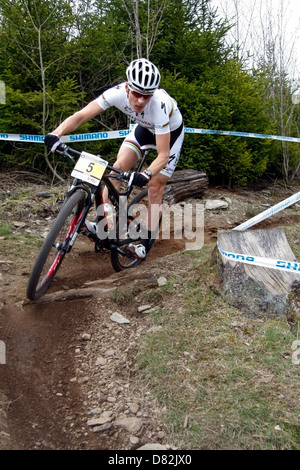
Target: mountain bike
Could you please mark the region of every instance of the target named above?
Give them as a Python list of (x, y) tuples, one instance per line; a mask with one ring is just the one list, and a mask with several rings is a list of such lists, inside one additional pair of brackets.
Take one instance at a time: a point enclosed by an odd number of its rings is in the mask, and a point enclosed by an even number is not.
[[(141, 260), (137, 259), (129, 248), (129, 244), (136, 244), (149, 236), (147, 219), (149, 204), (147, 189), (140, 190), (136, 195), (132, 194), (134, 187), (130, 183), (131, 172), (125, 172), (110, 165), (99, 155), (95, 155), (84, 151), (80, 152), (62, 143), (56, 151), (56, 153), (71, 160), (74, 165), (71, 174), (73, 178), (72, 186), (68, 191), (53, 225), (44, 241), (33, 267), (27, 287), (27, 297), (31, 300), (36, 300), (45, 294), (65, 257), (71, 250), (78, 236), (83, 235), (93, 241), (96, 252), (110, 252), (111, 263), (115, 271), (119, 272), (139, 265)], [(93, 207), (96, 211), (97, 217), (97, 234), (88, 231), (85, 225), (85, 221), (89, 212)], [(108, 217), (104, 210), (103, 197), (103, 191), (107, 187), (107, 193), (113, 217)], [(136, 171), (141, 171), (150, 150), (145, 149)], [(119, 192), (111, 182), (114, 178), (123, 184)], [(148, 252), (153, 245), (155, 237), (149, 239)], [(78, 157), (77, 162), (74, 157)]]

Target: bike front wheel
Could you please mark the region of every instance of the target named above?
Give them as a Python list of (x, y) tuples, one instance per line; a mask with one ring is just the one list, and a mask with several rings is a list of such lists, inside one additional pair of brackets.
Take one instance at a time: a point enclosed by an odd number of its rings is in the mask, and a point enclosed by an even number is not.
[[(120, 233), (118, 228), (118, 246), (117, 246), (111, 250), (111, 263), (115, 271), (118, 272), (134, 267), (140, 264), (141, 260), (137, 259), (133, 256), (128, 248), (128, 244), (139, 244), (143, 238), (148, 238), (148, 230), (145, 231), (145, 227), (149, 226), (147, 218), (148, 217), (150, 202), (149, 204), (148, 189), (145, 189), (136, 195), (132, 200), (128, 206), (127, 225), (125, 232), (127, 233)], [(155, 238), (151, 238), (148, 243), (148, 254), (155, 241)], [(135, 233), (134, 240), (131, 239), (126, 242), (126, 237), (128, 237), (132, 231)], [(160, 226), (161, 217), (158, 221)], [(124, 237), (124, 241), (119, 241)]]
[(56, 219), (44, 242), (38, 255), (31, 273), (27, 288), (27, 297), (31, 300), (36, 300), (42, 296), (48, 289), (65, 256), (70, 250), (75, 240), (76, 234), (78, 234), (78, 224), (81, 218), (85, 204), (85, 194), (81, 191), (76, 191), (64, 202)]

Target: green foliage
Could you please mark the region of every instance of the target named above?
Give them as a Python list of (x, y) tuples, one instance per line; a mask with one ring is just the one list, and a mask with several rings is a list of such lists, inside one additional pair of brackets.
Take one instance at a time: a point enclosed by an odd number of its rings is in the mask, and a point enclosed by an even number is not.
[[(96, 0), (92, 5), (86, 1), (74, 2), (70, 0), (2, 0), (0, 7), (0, 79), (6, 83), (7, 91), (6, 105), (1, 105), (0, 132), (38, 134), (50, 131), (69, 115), (81, 108), (107, 88), (125, 79), (125, 67), (136, 55), (138, 38), (131, 2)], [(143, 55), (151, 52), (150, 59), (157, 64), (162, 73), (162, 85), (177, 101), (184, 118), (185, 126), (216, 130), (272, 133), (275, 129), (270, 103), (266, 96), (269, 84), (261, 73), (246, 71), (238, 60), (233, 58), (224, 38), (231, 26), (219, 19), (209, 0), (167, 0), (163, 10), (159, 12), (155, 1), (139, 0), (136, 5), (139, 9), (140, 45)], [(205, 171), (213, 183), (247, 185), (271, 168), (281, 172), (280, 144), (265, 140), (204, 134), (186, 134), (182, 154), (178, 168), (193, 168)], [(41, 144), (13, 144), (0, 141), (1, 168), (23, 166), (46, 171), (45, 150)], [(86, 132), (129, 127), (127, 118), (115, 109), (110, 109), (101, 117), (83, 125), (77, 132)], [(76, 143), (79, 147), (102, 153), (110, 162), (114, 162), (120, 140)], [(296, 146), (289, 149), (289, 162), (296, 168), (300, 153)], [(52, 163), (56, 168), (55, 156)]]
[[(20, 89), (12, 89), (9, 85), (6, 88), (6, 105), (2, 107), (2, 112), (0, 116), (0, 133), (19, 133), (26, 134), (43, 135), (42, 123), (43, 95), (41, 91), (22, 92)], [(61, 80), (53, 91), (49, 89), (48, 94), (48, 98), (49, 132), (61, 120), (77, 110), (82, 98), (82, 92), (80, 92), (75, 80), (66, 78)], [(44, 146), (40, 144), (16, 143), (5, 142), (0, 144), (0, 152), (2, 167), (24, 167), (28, 168), (33, 167), (38, 169), (45, 170), (46, 166), (44, 156)]]
[(190, 81), (197, 80), (208, 70), (212, 67), (224, 63), (230, 50), (224, 46), (224, 38), (229, 28), (225, 22), (218, 20), (216, 12), (210, 7), (210, 1), (196, 0), (192, 1), (186, 0), (171, 0), (167, 3), (162, 22), (161, 35), (158, 39), (154, 47), (153, 56), (158, 58), (158, 62), (160, 66), (171, 71), (176, 71), (190, 80)]
[[(204, 79), (191, 82), (178, 74), (174, 77), (170, 72), (163, 73), (163, 85), (177, 100), (184, 117), (185, 125), (189, 127), (217, 130), (253, 132), (263, 133), (268, 130), (268, 120), (265, 113), (259, 80), (247, 72), (243, 71), (239, 63), (232, 59), (220, 68), (216, 67), (207, 71)], [(203, 134), (190, 134), (186, 133), (183, 152), (179, 165), (180, 168), (193, 168), (204, 171), (209, 175), (212, 181), (230, 185), (234, 184), (245, 185), (262, 175), (267, 167), (270, 142), (246, 138)]]
[(0, 33), (0, 50), (4, 64), (9, 60), (9, 67), (12, 75), (22, 76), (22, 92), (41, 90), (41, 74), (46, 73), (48, 78), (48, 84), (60, 80), (60, 74), (66, 63), (70, 50), (68, 41), (70, 29), (74, 19), (71, 0), (60, 1), (56, 0), (36, 0), (32, 1), (26, 0), (1, 0), (0, 13), (2, 17)]
[[(50, 131), (71, 114), (78, 110), (84, 98), (84, 94), (81, 90), (75, 78), (66, 77), (61, 79), (53, 90), (48, 88), (47, 98), (48, 116), (49, 114), (47, 125), (48, 131)], [(83, 130), (88, 128), (87, 123), (80, 128)]]

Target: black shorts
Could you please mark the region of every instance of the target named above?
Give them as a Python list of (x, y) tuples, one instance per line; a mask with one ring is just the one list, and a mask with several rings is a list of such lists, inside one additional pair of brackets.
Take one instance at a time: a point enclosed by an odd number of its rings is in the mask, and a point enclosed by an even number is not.
[[(149, 148), (156, 149), (156, 144), (155, 135), (149, 129), (145, 128), (140, 125), (136, 125), (132, 130), (127, 136), (124, 141), (122, 145), (129, 147), (135, 151), (139, 159), (141, 158), (142, 154), (142, 150)], [(170, 157), (166, 167), (161, 170), (160, 173), (166, 176), (171, 177), (175, 169), (179, 159), (183, 141), (184, 137), (184, 128), (183, 123), (176, 129), (170, 132)]]

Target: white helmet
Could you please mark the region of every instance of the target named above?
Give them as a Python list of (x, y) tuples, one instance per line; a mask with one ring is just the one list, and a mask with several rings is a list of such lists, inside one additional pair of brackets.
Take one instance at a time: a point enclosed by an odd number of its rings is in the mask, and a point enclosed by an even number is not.
[(131, 62), (126, 71), (126, 73), (129, 85), (133, 87), (143, 94), (152, 94), (159, 87), (160, 79), (160, 73), (156, 66), (151, 62), (147, 59), (141, 58), (142, 59), (137, 59)]

